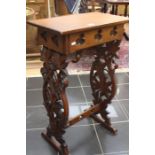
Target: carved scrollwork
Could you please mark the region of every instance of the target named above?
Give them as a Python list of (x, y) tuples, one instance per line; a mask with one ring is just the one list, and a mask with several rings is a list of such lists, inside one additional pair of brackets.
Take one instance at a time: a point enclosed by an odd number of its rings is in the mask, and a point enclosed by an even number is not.
[(73, 63), (77, 63), (80, 59), (81, 57), (81, 53), (80, 52), (76, 52), (74, 55), (74, 58), (72, 60)]
[(47, 41), (47, 33), (48, 32), (44, 31), (40, 33), (41, 37), (45, 40), (43, 41)]
[(99, 29), (94, 37), (96, 40), (101, 40), (102, 38), (102, 30), (100, 28), (100, 31)]
[(115, 62), (115, 58), (119, 58), (118, 57), (116, 53), (119, 48), (120, 41), (111, 41), (113, 42), (105, 43), (104, 46), (97, 47), (96, 50), (95, 60), (92, 65), (90, 75), (90, 81), (92, 90), (92, 94), (94, 98), (93, 103), (102, 105), (102, 109), (100, 112), (101, 115), (104, 119), (107, 124), (110, 124), (110, 121), (108, 117), (107, 118), (108, 113), (106, 110), (107, 106), (110, 102), (114, 96), (116, 91), (115, 83), (115, 79), (114, 74), (116, 68), (118, 67)]
[(59, 46), (59, 42), (58, 39), (59, 39), (57, 35), (53, 35), (51, 38), (52, 42), (57, 46)]
[(117, 35), (118, 31), (117, 33), (117, 26), (114, 26), (110, 33), (110, 35), (114, 36)]
[(76, 41), (76, 45), (81, 45), (85, 43), (85, 40), (83, 32), (82, 35), (81, 33), (79, 37)]
[(60, 144), (61, 142), (62, 147), (66, 147), (65, 141), (63, 139), (64, 130), (67, 124), (68, 118), (68, 113), (69, 111), (67, 97), (66, 99), (65, 89), (68, 85), (68, 81), (66, 77), (67, 75), (65, 68), (67, 67), (67, 64), (65, 56), (51, 51), (44, 47), (43, 47), (41, 56), (44, 63), (43, 67), (40, 69), (44, 79), (43, 90), (44, 105), (46, 108), (49, 119), (49, 125), (47, 129), (47, 134), (50, 139), (53, 135)]

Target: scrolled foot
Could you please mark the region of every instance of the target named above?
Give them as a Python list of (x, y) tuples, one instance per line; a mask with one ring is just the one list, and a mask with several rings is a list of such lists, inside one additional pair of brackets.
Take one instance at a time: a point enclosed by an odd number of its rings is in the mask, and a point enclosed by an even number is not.
[(112, 133), (114, 135), (116, 135), (117, 131), (117, 129), (113, 128), (109, 122), (109, 124), (105, 122), (97, 116), (95, 115), (91, 115), (91, 119), (92, 118), (97, 122), (101, 124), (101, 126), (102, 126)]
[(59, 152), (59, 155), (69, 155), (69, 153), (68, 146), (66, 144), (62, 144), (58, 141), (57, 140), (53, 135), (51, 138), (47, 135), (47, 134), (43, 132), (44, 133), (41, 133), (42, 136), (49, 144), (50, 145), (58, 152)]

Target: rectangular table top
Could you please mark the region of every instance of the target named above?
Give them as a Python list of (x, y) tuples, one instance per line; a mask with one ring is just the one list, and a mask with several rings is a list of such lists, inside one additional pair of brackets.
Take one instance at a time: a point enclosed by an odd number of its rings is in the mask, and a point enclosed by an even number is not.
[(126, 17), (118, 16), (105, 13), (97, 12), (90, 12), (92, 13), (75, 14), (63, 16), (49, 18), (33, 20), (26, 22), (29, 24), (39, 27), (44, 28), (60, 33), (61, 35), (73, 33), (91, 29), (100, 28), (98, 27), (111, 26), (117, 24), (123, 24), (128, 22), (128, 18)]

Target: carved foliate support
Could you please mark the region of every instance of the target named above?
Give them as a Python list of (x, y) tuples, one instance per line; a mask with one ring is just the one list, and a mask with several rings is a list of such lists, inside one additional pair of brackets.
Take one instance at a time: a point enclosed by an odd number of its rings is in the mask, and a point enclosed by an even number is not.
[(104, 45), (97, 47), (96, 48), (95, 60), (92, 65), (90, 75), (90, 81), (92, 90), (92, 94), (94, 98), (93, 102), (96, 106), (96, 104), (100, 104), (101, 106), (101, 110), (98, 112), (100, 113), (102, 118), (103, 118), (106, 125), (111, 126), (110, 120), (107, 115), (108, 115), (108, 111), (107, 113), (106, 109), (108, 105), (111, 101), (115, 94), (116, 90), (114, 72), (115, 74), (115, 69), (118, 67), (115, 62), (115, 59), (118, 58), (117, 53), (116, 53), (119, 49), (119, 47), (120, 41), (115, 40), (104, 44)]
[[(69, 112), (68, 102), (66, 97), (65, 90), (68, 85), (68, 81), (66, 77), (67, 76), (66, 69), (66, 68), (68, 64), (66, 61), (66, 57), (65, 56), (50, 50), (45, 47), (41, 50), (41, 59), (44, 63), (42, 69), (41, 67), (41, 72), (44, 80), (43, 87), (43, 93), (44, 105), (47, 111), (47, 112), (49, 119), (49, 126), (47, 127), (47, 131), (44, 135), (45, 138), (56, 146), (59, 152), (62, 152), (66, 155), (64, 152), (68, 152), (67, 146), (63, 138), (63, 134), (65, 133), (65, 128), (67, 124)], [(52, 140), (53, 136), (57, 142), (58, 140), (59, 146), (56, 145)]]

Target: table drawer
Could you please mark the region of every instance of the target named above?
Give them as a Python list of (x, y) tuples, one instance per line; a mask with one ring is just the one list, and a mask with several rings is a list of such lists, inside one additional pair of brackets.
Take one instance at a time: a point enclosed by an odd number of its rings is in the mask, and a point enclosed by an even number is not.
[(123, 25), (116, 25), (118, 26), (114, 26), (108, 27), (100, 28), (93, 30), (83, 32), (72, 34), (69, 37), (69, 53), (71, 53), (77, 51), (81, 49), (89, 48), (90, 47), (114, 40), (121, 40), (124, 30), (124, 29)]

